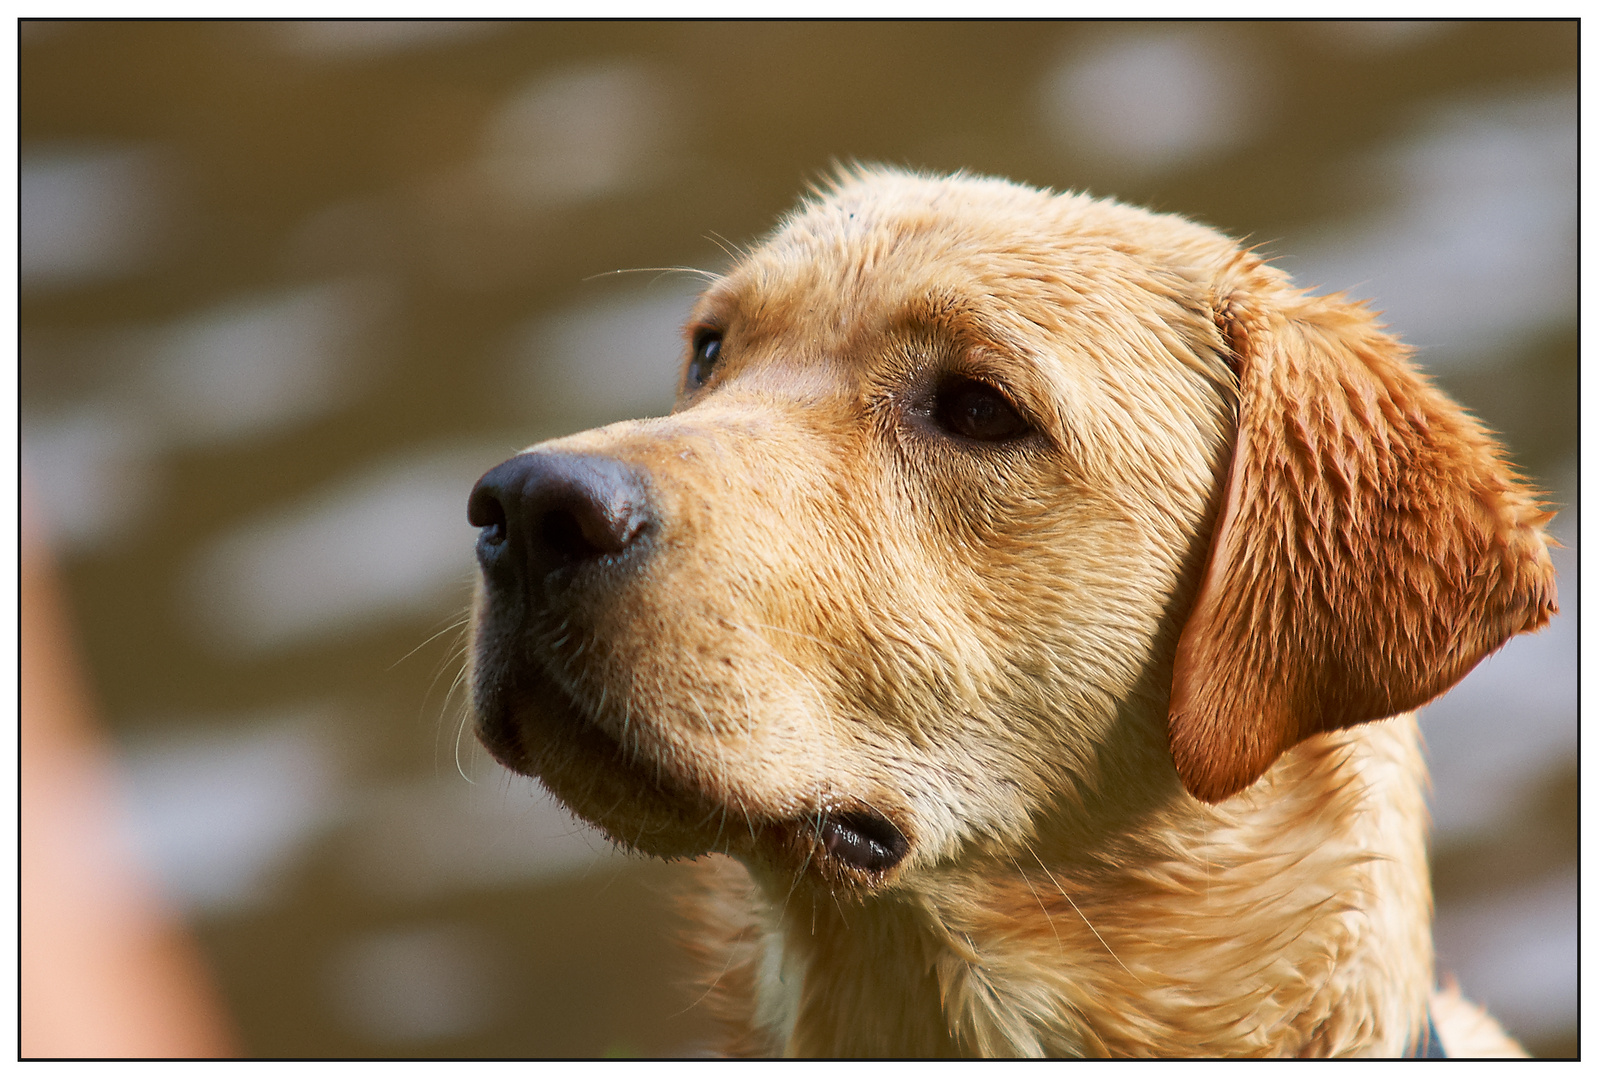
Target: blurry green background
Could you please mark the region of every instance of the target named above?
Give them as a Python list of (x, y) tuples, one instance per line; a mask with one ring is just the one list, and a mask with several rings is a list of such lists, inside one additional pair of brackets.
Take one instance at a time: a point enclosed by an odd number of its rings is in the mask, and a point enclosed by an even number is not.
[(195, 929), (252, 1055), (570, 1055), (694, 1053), (707, 1036), (671, 944), (674, 868), (622, 857), (460, 736), (459, 629), (474, 566), (465, 497), (479, 473), (534, 440), (668, 407), (693, 276), (618, 269), (723, 266), (837, 160), (992, 173), (1178, 211), (1264, 246), (1303, 284), (1370, 296), (1442, 385), (1504, 434), (1518, 463), (1559, 503), (1561, 616), (1539, 637), (1516, 640), (1423, 717), (1434, 763), (1439, 964), (1538, 1053), (1577, 1051), (1577, 25), (1573, 22), (1429, 24), (697, 23), (24, 23), (21, 27), (21, 396), (24, 472), (51, 529), (142, 849)]

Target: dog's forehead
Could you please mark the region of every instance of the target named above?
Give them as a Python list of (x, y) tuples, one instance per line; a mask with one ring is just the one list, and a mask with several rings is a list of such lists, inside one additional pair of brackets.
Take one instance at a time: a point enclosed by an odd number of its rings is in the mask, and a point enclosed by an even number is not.
[(1223, 236), (1186, 221), (1080, 195), (1058, 195), (1002, 181), (979, 179), (936, 180), (890, 172), (861, 174), (799, 207), (765, 243), (751, 251), (712, 291), (710, 306), (736, 312), (745, 333), (755, 339), (803, 325), (813, 344), (839, 344), (862, 331), (880, 330), (921, 312), (983, 318), (986, 326), (1065, 330), (1122, 319), (1135, 293), (1152, 298), (1146, 310), (1193, 307), (1208, 300), (1208, 281), (1236, 248)]

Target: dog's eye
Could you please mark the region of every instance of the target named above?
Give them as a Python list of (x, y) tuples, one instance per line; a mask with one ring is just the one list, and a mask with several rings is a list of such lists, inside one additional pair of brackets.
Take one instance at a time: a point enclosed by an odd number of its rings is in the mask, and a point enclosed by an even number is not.
[(690, 387), (697, 387), (703, 384), (710, 376), (719, 358), (722, 342), (722, 332), (712, 329), (701, 329), (695, 335), (693, 341), (693, 355), (688, 366), (687, 381)]
[(1006, 397), (994, 387), (975, 379), (959, 378), (942, 385), (935, 395), (933, 417), (944, 430), (976, 441), (993, 442), (1015, 439), (1027, 433), (1031, 427)]

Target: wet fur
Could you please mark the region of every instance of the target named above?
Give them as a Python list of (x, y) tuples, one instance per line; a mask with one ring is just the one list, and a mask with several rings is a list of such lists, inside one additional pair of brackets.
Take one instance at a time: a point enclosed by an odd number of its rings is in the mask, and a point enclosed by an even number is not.
[[(704, 293), (688, 329), (723, 332), (722, 356), (704, 386), (686, 385), (674, 415), (582, 433), (530, 451), (604, 454), (647, 476), (656, 530), (638, 558), (588, 567), (513, 626), (482, 596), (473, 677), (480, 727), (518, 732), (495, 751), (624, 844), (665, 857), (703, 856), (694, 915), (707, 1005), (726, 1021), (728, 1053), (822, 1055), (1398, 1056), (1417, 1041), (1431, 1003), (1447, 1049), (1458, 1056), (1520, 1051), (1480, 1010), (1433, 988), (1424, 762), (1412, 709), (1446, 689), (1509, 635), (1543, 625), (1555, 603), (1542, 511), (1478, 423), (1430, 387), (1366, 310), (1341, 298), (1308, 298), (1251, 251), (1183, 219), (997, 181), (859, 170), (818, 194)], [(950, 371), (1003, 387), (1033, 427), (1016, 443), (964, 445), (926, 423), (917, 403)], [(900, 829), (910, 854), (886, 872), (867, 873), (827, 857), (817, 827), (832, 814), (870, 810)]]

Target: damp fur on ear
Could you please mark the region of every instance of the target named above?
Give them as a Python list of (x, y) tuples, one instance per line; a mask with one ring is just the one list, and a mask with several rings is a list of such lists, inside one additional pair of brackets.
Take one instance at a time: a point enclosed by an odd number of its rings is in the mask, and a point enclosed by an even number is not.
[(1178, 643), (1169, 716), (1170, 743), (1178, 773), (1191, 795), (1217, 803), (1253, 783), (1281, 753), (1309, 736), (1410, 711), (1444, 692), (1512, 635), (1541, 628), (1556, 609), (1555, 581), (1543, 527), (1552, 516), (1508, 465), (1487, 430), (1409, 366), (1407, 350), (1382, 330), (1368, 310), (1341, 297), (1311, 297), (1292, 288), (1282, 274), (1245, 255), (1219, 291), (1215, 318), (1238, 378), (1238, 430), (1199, 592)]

